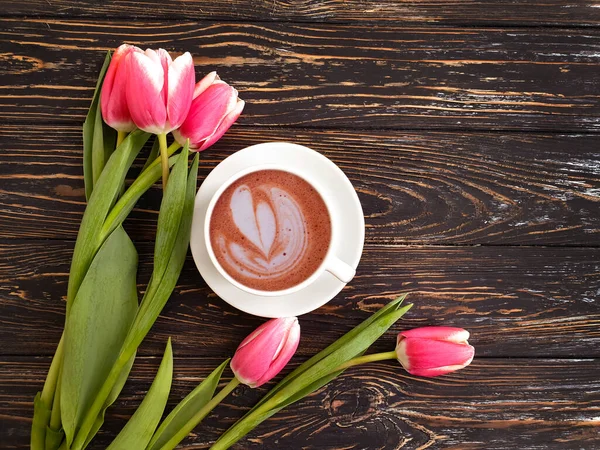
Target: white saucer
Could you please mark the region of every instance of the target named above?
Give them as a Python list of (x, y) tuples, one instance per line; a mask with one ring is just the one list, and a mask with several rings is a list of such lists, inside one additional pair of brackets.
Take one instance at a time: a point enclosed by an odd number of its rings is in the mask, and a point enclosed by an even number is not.
[(343, 224), (342, 231), (344, 236), (334, 236), (331, 244), (336, 249), (335, 253), (342, 260), (354, 268), (358, 265), (363, 249), (365, 228), (362, 208), (356, 192), (346, 175), (331, 161), (319, 153), (301, 145), (281, 142), (273, 142), (255, 145), (236, 152), (223, 161), (206, 177), (196, 196), (191, 237), (191, 251), (198, 270), (210, 288), (225, 301), (234, 307), (250, 314), (265, 317), (282, 317), (297, 316), (313, 311), (328, 302), (342, 290), (345, 284), (328, 272), (324, 272), (314, 283), (292, 294), (274, 297), (266, 297), (250, 294), (232, 285), (216, 269), (210, 259), (206, 247), (203, 230), (207, 207), (214, 194), (221, 185), (237, 172), (259, 164), (277, 164), (300, 169), (307, 169), (319, 183), (322, 190), (337, 200), (331, 205), (331, 213)]

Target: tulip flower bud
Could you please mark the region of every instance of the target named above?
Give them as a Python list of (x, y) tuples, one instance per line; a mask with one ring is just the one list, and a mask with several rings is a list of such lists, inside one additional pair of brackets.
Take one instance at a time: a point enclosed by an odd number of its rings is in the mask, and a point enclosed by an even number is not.
[(195, 75), (192, 57), (188, 51), (173, 60), (167, 51), (163, 49), (156, 50), (148, 49), (144, 52), (132, 52), (128, 57), (127, 96), (127, 102), (133, 121), (141, 130), (155, 134), (163, 134), (171, 131), (181, 125), (188, 114), (193, 96)]
[(231, 361), (231, 368), (237, 379), (242, 383), (254, 388), (268, 382), (282, 370), (294, 354), (298, 346), (300, 338), (300, 326), (296, 317), (274, 319), (270, 320), (259, 327), (241, 343)]
[(398, 333), (396, 352), (398, 360), (407, 371), (415, 376), (434, 377), (462, 369), (470, 364), (474, 356), (474, 347), (468, 344), (469, 332), (461, 328), (445, 327), (424, 327)]
[(190, 149), (198, 151), (204, 150), (220, 139), (240, 115), (246, 103), (239, 99), (237, 90), (218, 78), (217, 72), (211, 72), (196, 84), (191, 107), (187, 117), (179, 129), (173, 132), (174, 136), (181, 145), (185, 144), (186, 140), (190, 139)]
[(102, 117), (107, 124), (118, 131), (125, 132), (133, 131), (136, 127), (132, 119), (127, 103), (126, 95), (127, 77), (127, 58), (130, 53), (135, 52), (142, 52), (142, 50), (134, 46), (123, 44), (114, 52), (103, 83), (101, 93), (101, 105)]

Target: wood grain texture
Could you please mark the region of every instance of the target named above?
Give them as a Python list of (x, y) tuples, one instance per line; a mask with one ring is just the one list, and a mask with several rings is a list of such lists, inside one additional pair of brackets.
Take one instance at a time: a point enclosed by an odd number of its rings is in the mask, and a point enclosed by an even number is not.
[[(350, 449), (354, 450), (446, 448), (457, 449), (591, 449), (600, 447), (599, 425), (600, 389), (597, 374), (600, 369), (600, 360), (554, 360), (526, 359), (477, 359), (465, 370), (435, 379), (416, 378), (407, 374), (392, 361), (351, 369), (339, 378), (302, 401), (289, 407), (262, 424), (246, 439), (232, 449)], [(27, 449), (33, 397), (42, 384), (50, 360), (43, 358), (3, 358), (0, 362), (0, 436), (4, 448)], [(107, 423), (89, 449), (104, 449), (141, 401), (155, 374), (159, 358), (138, 358), (120, 399), (108, 411)], [(180, 448), (207, 449), (214, 440), (264, 394), (271, 385), (257, 389), (239, 388), (217, 408), (183, 444)], [(169, 410), (222, 361), (216, 358), (176, 358), (174, 365), (174, 382), (168, 406)], [(231, 375), (228, 369), (223, 377), (226, 382)], [(173, 351), (179, 353), (176, 342)]]
[[(354, 280), (329, 304), (301, 318), (303, 337), (299, 352), (306, 356), (314, 354), (361, 322), (373, 311), (402, 292), (410, 292), (409, 301), (414, 303), (413, 310), (396, 326), (396, 331), (427, 325), (460, 326), (470, 331), (479, 356), (498, 357), (529, 356), (600, 357), (600, 248), (591, 248), (392, 246), (368, 245)], [(0, 349), (0, 355), (51, 355), (62, 331), (67, 277), (73, 243), (59, 241), (10, 241), (0, 245)], [(264, 320), (234, 310), (218, 298), (202, 280), (192, 260), (188, 257), (176, 290), (141, 349), (141, 354), (161, 355), (168, 336), (174, 337), (180, 355), (225, 357), (233, 353), (240, 341)], [(151, 273), (152, 248), (149, 243), (139, 243), (140, 265), (139, 288), (143, 289)], [(393, 349), (395, 342), (391, 335), (376, 345), (382, 351)]]
[[(407, 132), (254, 128), (235, 126), (216, 146), (200, 155), (200, 183), (215, 165), (237, 150), (259, 142), (289, 140), (312, 147), (333, 160), (349, 177), (358, 192), (366, 218), (367, 242), (383, 244), (599, 245), (600, 239), (600, 135), (585, 135)], [(0, 235), (4, 238), (75, 239), (84, 207), (80, 128), (73, 126), (54, 127), (41, 125), (31, 130), (15, 125), (0, 128)], [(136, 240), (153, 240), (161, 191), (157, 184), (142, 200), (128, 222), (128, 229)]]
[[(0, 10), (0, 343), (0, 448), (28, 449), (33, 397), (41, 387), (63, 325), (67, 278), (74, 241), (84, 207), (80, 129), (105, 51), (124, 42), (194, 54), (198, 77), (214, 69), (238, 89), (248, 106), (238, 124), (212, 149), (201, 156), (200, 180), (229, 154), (257, 142), (284, 140), (307, 145), (332, 159), (349, 176), (361, 199), (367, 224), (367, 245), (355, 279), (329, 305), (301, 318), (303, 338), (292, 366), (321, 350), (400, 292), (408, 292), (415, 308), (371, 349), (385, 352), (394, 347), (396, 331), (426, 325), (460, 326), (470, 330), (477, 357), (468, 369), (433, 380), (409, 376), (391, 361), (353, 369), (323, 389), (272, 418), (233, 448), (294, 450), (489, 449), (600, 449), (600, 133), (600, 6), (596, 0), (381, 1), (355, 0), (250, 1), (4, 0)], [(170, 408), (196, 385), (262, 321), (230, 308), (207, 287), (189, 257), (174, 293), (141, 349), (129, 382), (91, 449), (104, 449), (139, 404), (154, 377), (167, 337), (173, 337), (176, 362)], [(205, 449), (267, 391), (241, 388), (185, 441), (184, 448)], [(139, 290), (143, 289), (151, 272), (152, 245), (161, 190), (157, 187), (146, 194), (126, 224), (140, 252)]]
[(281, 125), (317, 127), (426, 128), (504, 130), (600, 130), (600, 71), (596, 70), (600, 61), (600, 29), (570, 29), (420, 28), (391, 25), (384, 28), (360, 25), (252, 23), (171, 22), (115, 21), (5, 18), (0, 21), (3, 68), (0, 74), (0, 122), (32, 123), (44, 120), (56, 123), (82, 123), (104, 54), (124, 41), (142, 46), (163, 47), (176, 52), (187, 50), (194, 54), (199, 75), (216, 69), (223, 79), (233, 83), (248, 106), (239, 122), (243, 125)]
[(486, 0), (487, 1), (463, 0), (450, 2), (441, 0), (422, 0), (418, 1), (400, 0), (375, 1), (371, 0), (329, 0), (325, 2), (318, 0), (279, 0), (260, 2), (249, 0), (228, 1), (174, 0), (166, 2), (157, 0), (134, 1), (108, 0), (100, 2), (92, 0), (29, 0), (25, 2), (14, 0), (4, 0), (2, 15), (57, 17), (110, 17), (154, 19), (161, 18), (173, 19), (286, 21), (331, 22), (374, 22), (378, 24), (417, 23), (460, 25), (464, 26), (485, 25), (538, 25), (595, 26), (600, 25), (600, 13), (596, 0), (560, 0), (544, 1)]

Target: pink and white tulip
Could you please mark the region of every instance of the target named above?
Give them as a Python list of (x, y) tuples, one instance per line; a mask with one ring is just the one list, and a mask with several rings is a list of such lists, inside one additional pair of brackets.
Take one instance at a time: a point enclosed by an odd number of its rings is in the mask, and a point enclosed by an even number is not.
[(298, 346), (300, 338), (300, 326), (296, 317), (272, 319), (260, 326), (241, 343), (231, 361), (231, 368), (237, 379), (242, 383), (254, 388), (268, 382), (282, 370), (294, 354)]
[(193, 61), (189, 51), (173, 60), (167, 51), (163, 49), (156, 50), (148, 49), (144, 52), (130, 52), (128, 60), (128, 70), (126, 94), (128, 107), (134, 123), (142, 130), (155, 134), (165, 134), (180, 126), (184, 121), (189, 111), (193, 97), (195, 77)]
[(135, 52), (142, 52), (142, 50), (134, 46), (123, 44), (114, 52), (103, 83), (101, 93), (101, 105), (102, 117), (107, 124), (118, 131), (125, 132), (129, 132), (134, 130), (136, 126), (131, 116), (127, 102), (126, 92), (127, 86), (127, 60), (130, 53)]
[(397, 340), (396, 355), (405, 370), (414, 375), (426, 377), (433, 377), (445, 374), (464, 368), (470, 364), (474, 356), (474, 347), (468, 344), (469, 332), (461, 328), (445, 327), (423, 327), (399, 333)]
[(211, 72), (195, 85), (192, 104), (188, 115), (181, 127), (173, 132), (176, 139), (183, 146), (188, 138), (190, 142), (190, 149), (198, 151), (204, 150), (220, 139), (241, 114), (245, 104), (243, 100), (239, 99), (237, 91), (219, 78), (216, 72)]

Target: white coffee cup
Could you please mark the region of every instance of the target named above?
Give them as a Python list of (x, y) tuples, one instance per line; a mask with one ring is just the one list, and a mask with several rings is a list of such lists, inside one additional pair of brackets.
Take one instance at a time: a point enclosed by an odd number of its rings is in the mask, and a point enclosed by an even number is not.
[[(331, 203), (335, 200), (324, 194), (324, 190), (320, 188), (318, 182), (311, 178), (310, 173), (277, 164), (262, 164), (247, 168), (236, 173), (220, 186), (212, 197), (208, 205), (204, 222), (204, 238), (209, 258), (216, 269), (227, 281), (241, 290), (257, 296), (270, 297), (282, 296), (294, 293), (312, 284), (325, 272), (329, 272), (344, 283), (348, 283), (355, 276), (355, 269), (336, 256), (336, 246), (339, 242), (336, 238), (340, 233), (340, 224), (332, 212)], [(227, 273), (218, 261), (212, 247), (210, 236), (210, 227), (212, 214), (217, 201), (228, 187), (240, 178), (246, 175), (263, 170), (278, 170), (290, 173), (301, 178), (311, 185), (322, 198), (327, 208), (331, 224), (331, 233), (328, 251), (320, 265), (312, 274), (300, 283), (286, 289), (273, 291), (253, 289), (237, 281)]]

